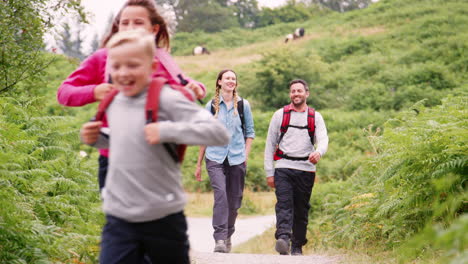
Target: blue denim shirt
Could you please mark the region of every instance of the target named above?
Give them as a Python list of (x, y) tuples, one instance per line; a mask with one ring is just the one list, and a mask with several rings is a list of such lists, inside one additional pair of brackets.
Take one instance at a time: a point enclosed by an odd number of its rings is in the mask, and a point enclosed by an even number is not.
[[(242, 129), (242, 124), (239, 115), (234, 108), (234, 104), (228, 109), (221, 95), (220, 96), (220, 107), (217, 119), (227, 128), (231, 135), (230, 143), (228, 145), (220, 146), (207, 146), (205, 154), (206, 158), (216, 162), (222, 164), (227, 157), (231, 166), (240, 164), (246, 161), (245, 150), (245, 141)], [(254, 125), (250, 105), (246, 99), (243, 99), (244, 103), (244, 113), (246, 132), (246, 138), (255, 138)], [(212, 99), (206, 105), (206, 109), (211, 112), (211, 107)], [(237, 101), (241, 100), (238, 96)]]

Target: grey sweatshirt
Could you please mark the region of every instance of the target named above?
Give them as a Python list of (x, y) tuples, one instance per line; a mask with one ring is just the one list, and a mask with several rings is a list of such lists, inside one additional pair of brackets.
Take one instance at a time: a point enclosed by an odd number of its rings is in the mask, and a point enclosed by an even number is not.
[[(180, 165), (175, 162), (164, 148), (162, 144), (151, 145), (145, 141), (144, 129), (145, 125), (145, 106), (147, 95), (147, 91), (135, 97), (127, 97), (120, 93), (115, 97), (106, 112), (110, 130), (110, 143), (101, 136), (94, 146), (98, 148), (106, 148), (110, 144), (109, 167), (105, 187), (102, 192), (103, 200), (103, 209), (105, 213), (132, 222), (141, 222), (155, 220), (183, 210), (186, 200), (181, 181)], [(180, 144), (197, 145), (225, 145), (229, 143), (230, 135), (223, 125), (219, 122), (207, 111), (194, 103), (189, 101), (179, 92), (165, 86), (161, 91), (158, 118), (161, 143), (167, 142)]]
[[(328, 136), (324, 120), (320, 113), (316, 111), (315, 114), (315, 130), (314, 143), (317, 147), (312, 144), (307, 129), (299, 129), (290, 126), (280, 142), (279, 147), (286, 155), (293, 157), (304, 157), (317, 150), (323, 157), (328, 148)], [(316, 168), (314, 164), (307, 160), (303, 161), (295, 161), (287, 159), (281, 159), (275, 162), (275, 165), (273, 158), (280, 135), (280, 131), (283, 115), (283, 107), (275, 112), (271, 120), (266, 141), (264, 161), (264, 167), (267, 177), (274, 176), (274, 168), (287, 168), (305, 171), (316, 171)], [(307, 111), (301, 112), (291, 111), (290, 125), (301, 126), (307, 126)]]

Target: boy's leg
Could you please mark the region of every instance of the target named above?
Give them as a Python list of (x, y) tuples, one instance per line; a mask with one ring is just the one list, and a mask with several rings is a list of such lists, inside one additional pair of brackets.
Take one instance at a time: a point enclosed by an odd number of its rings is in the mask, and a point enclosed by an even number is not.
[(189, 245), (187, 233), (187, 224), (185, 216), (182, 211), (157, 220), (141, 223), (138, 224), (138, 231), (143, 242), (146, 255), (150, 258), (152, 263), (177, 264), (189, 264)]
[(214, 197), (213, 218), (212, 223), (214, 230), (213, 236), (215, 241), (220, 240), (227, 240), (228, 210), (228, 200), (226, 190), (226, 178), (224, 169), (224, 165), (210, 160), (206, 158), (206, 166), (208, 174), (210, 178), (211, 185), (214, 193)]
[(140, 243), (139, 243), (135, 234), (134, 224), (130, 223), (118, 218), (108, 215), (106, 217), (106, 223), (103, 229), (101, 245), (100, 262), (102, 264), (142, 263), (143, 255), (143, 248)]
[(238, 210), (241, 206), (243, 195), (244, 188), (245, 184), (245, 180), (246, 168), (244, 163), (237, 165), (229, 166), (226, 160), (225, 164), (226, 171), (226, 189), (228, 200), (229, 213), (228, 218), (228, 238), (231, 237), (235, 230), (235, 224), (238, 213)]
[(107, 173), (108, 165), (108, 157), (106, 157), (102, 155), (100, 155), (98, 159), (99, 168), (98, 169), (98, 178), (99, 190), (101, 191), (105, 184), (105, 181)]
[(293, 232), (292, 246), (300, 248), (307, 243), (306, 235), (308, 220), (308, 215), (310, 207), (310, 200), (315, 177), (315, 172), (298, 171), (291, 180), (293, 181), (294, 205), (294, 218), (292, 230)]

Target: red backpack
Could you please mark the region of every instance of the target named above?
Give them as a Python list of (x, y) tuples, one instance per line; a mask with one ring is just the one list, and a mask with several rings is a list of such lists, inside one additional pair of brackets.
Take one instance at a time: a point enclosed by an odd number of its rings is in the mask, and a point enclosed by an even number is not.
[[(159, 106), (159, 99), (162, 88), (167, 81), (166, 79), (158, 77), (153, 79), (149, 87), (148, 92), (147, 99), (145, 107), (146, 119), (146, 124), (152, 123), (157, 121)], [(108, 107), (119, 92), (117, 89), (113, 89), (100, 103), (96, 114), (94, 120), (97, 121), (103, 121), (105, 117), (105, 113)], [(182, 162), (184, 157), (185, 152), (187, 147), (186, 145), (179, 145), (172, 143), (163, 143), (164, 147), (168, 152), (175, 162)], [(188, 94), (184, 90), (183, 86), (171, 85), (171, 89), (172, 88), (181, 92), (185, 95)]]
[(274, 161), (278, 160), (282, 158), (286, 159), (299, 161), (302, 160), (308, 160), (308, 156), (306, 157), (292, 157), (285, 154), (279, 149), (279, 145), (282, 139), (287, 131), (289, 127), (294, 127), (300, 129), (308, 129), (308, 132), (312, 145), (314, 144), (315, 122), (315, 112), (314, 108), (308, 107), (307, 125), (303, 126), (298, 126), (290, 125), (290, 120), (292, 108), (290, 104), (283, 107), (283, 113), (282, 122), (281, 126), (280, 131), (281, 132), (280, 137), (276, 146), (276, 150), (274, 156)]

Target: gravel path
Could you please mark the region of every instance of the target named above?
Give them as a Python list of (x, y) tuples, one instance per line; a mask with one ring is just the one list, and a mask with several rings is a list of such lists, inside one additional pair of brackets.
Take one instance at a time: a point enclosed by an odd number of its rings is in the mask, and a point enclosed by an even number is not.
[[(187, 217), (188, 225), (188, 230), (191, 249), (198, 252), (213, 252), (214, 246), (213, 230), (212, 225), (211, 218), (197, 218)], [(253, 217), (241, 219), (237, 219), (236, 224), (236, 230), (232, 238), (233, 247), (243, 243), (256, 236), (261, 234), (266, 230), (275, 224), (276, 219), (274, 215), (266, 216)]]
[(232, 254), (212, 253), (192, 252), (191, 257), (191, 263), (194, 264), (263, 264), (332, 264), (339, 263), (340, 257), (338, 256), (321, 256), (317, 255), (297, 256), (264, 255), (258, 254)]
[[(188, 217), (189, 238), (191, 249), (191, 263), (196, 264), (278, 264), (282, 263), (287, 264), (326, 264), (339, 263), (341, 257), (337, 256), (322, 256), (318, 255), (296, 256), (264, 255), (258, 254), (244, 254), (232, 253), (228, 254), (218, 253), (213, 253), (214, 244), (214, 240), (212, 236), (213, 230), (211, 223), (211, 218), (194, 218)], [(254, 217), (242, 219), (238, 219), (236, 223), (236, 231), (232, 238), (233, 247), (243, 243), (256, 236), (261, 234), (266, 230), (275, 224), (275, 215), (267, 216)]]

